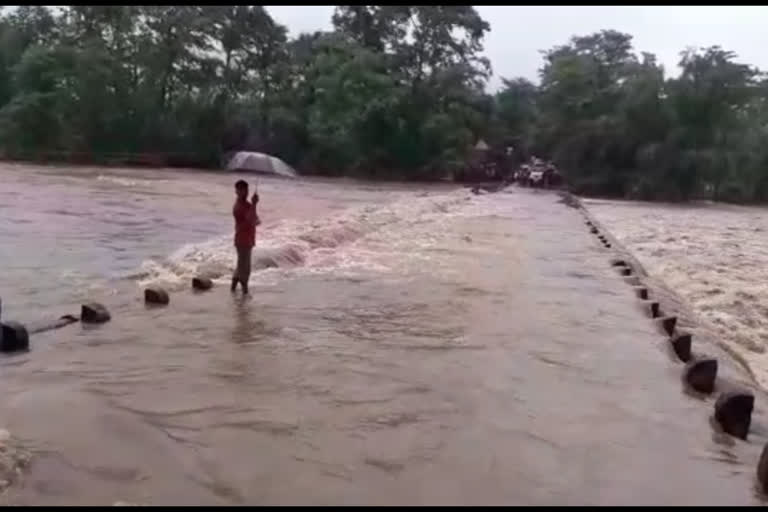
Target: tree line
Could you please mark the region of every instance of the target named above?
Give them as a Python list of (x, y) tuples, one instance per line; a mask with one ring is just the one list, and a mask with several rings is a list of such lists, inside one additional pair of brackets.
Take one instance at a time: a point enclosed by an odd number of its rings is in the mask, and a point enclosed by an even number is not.
[(495, 148), (512, 146), (518, 162), (533, 154), (555, 161), (576, 193), (677, 201), (701, 196), (734, 201), (762, 201), (768, 198), (768, 83), (761, 71), (738, 62), (734, 54), (717, 47), (683, 51), (680, 76), (670, 79), (652, 54), (635, 52), (630, 35), (608, 30), (572, 39), (544, 52), (539, 85), (523, 78), (505, 79), (498, 93), (485, 89), (492, 67), (481, 51), (490, 26), (472, 6), (336, 6), (331, 30), (300, 34), (294, 38), (260, 6), (21, 6), (0, 11), (0, 153), (7, 158), (30, 158), (47, 153), (76, 153), (97, 156), (121, 153), (158, 153), (175, 155), (175, 165), (216, 166), (232, 150), (247, 149), (275, 154), (304, 173), (403, 179), (440, 179), (465, 169), (480, 138)]

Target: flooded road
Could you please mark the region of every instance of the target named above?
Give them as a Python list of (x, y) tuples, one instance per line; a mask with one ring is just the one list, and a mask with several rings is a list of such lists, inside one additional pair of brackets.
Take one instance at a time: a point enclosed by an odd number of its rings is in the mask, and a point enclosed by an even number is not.
[(634, 254), (649, 273), (658, 277), (689, 303), (701, 322), (718, 337), (719, 341), (741, 361), (763, 388), (768, 389), (768, 289), (765, 283), (768, 278), (768, 212), (767, 208), (704, 203), (689, 205), (666, 205), (613, 201), (586, 200), (584, 205)]
[[(0, 282), (4, 316), (30, 321), (69, 312), (87, 297), (104, 302), (113, 313), (113, 322), (97, 327), (74, 326), (33, 337), (31, 353), (1, 360), (1, 423), (33, 452), (32, 465), (2, 499), (9, 504), (291, 504), (341, 505), (462, 504), (757, 504), (752, 475), (765, 436), (758, 432), (746, 444), (715, 436), (707, 420), (712, 405), (681, 393), (680, 368), (666, 353), (663, 339), (637, 310), (631, 293), (607, 263), (609, 256), (586, 232), (581, 217), (551, 194), (519, 190), (480, 197), (448, 187), (411, 188), (350, 182), (260, 180), (262, 228), (259, 235), (251, 299), (230, 295), (225, 284), (233, 263), (230, 213), (233, 176), (199, 173), (0, 167)], [(141, 284), (160, 282), (174, 291), (168, 308), (146, 308), (141, 301)], [(189, 291), (189, 279), (199, 270), (218, 276), (221, 284), (205, 295)], [(765, 424), (757, 410), (755, 424)]]

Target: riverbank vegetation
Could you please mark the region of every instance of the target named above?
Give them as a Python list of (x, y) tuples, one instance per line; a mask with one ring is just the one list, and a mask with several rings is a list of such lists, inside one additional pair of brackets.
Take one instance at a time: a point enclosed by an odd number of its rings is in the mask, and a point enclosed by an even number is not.
[(479, 138), (500, 149), (512, 145), (518, 160), (533, 154), (554, 160), (577, 193), (673, 200), (703, 197), (736, 201), (768, 200), (768, 84), (760, 71), (738, 62), (735, 55), (718, 47), (687, 50), (681, 54), (681, 75), (671, 78), (651, 54), (636, 52), (630, 35), (608, 30), (574, 38), (544, 52), (539, 85), (522, 78), (506, 78), (500, 91), (490, 92), (485, 88), (492, 66), (482, 55), (484, 35), (492, 28), (471, 6), (337, 6), (332, 30), (293, 37), (260, 6), (22, 6), (0, 13), (0, 150), (8, 158), (30, 158), (53, 154), (103, 155), (127, 153), (172, 155), (178, 165), (215, 166), (228, 151), (246, 149), (271, 152), (306, 173), (434, 180), (463, 168)]

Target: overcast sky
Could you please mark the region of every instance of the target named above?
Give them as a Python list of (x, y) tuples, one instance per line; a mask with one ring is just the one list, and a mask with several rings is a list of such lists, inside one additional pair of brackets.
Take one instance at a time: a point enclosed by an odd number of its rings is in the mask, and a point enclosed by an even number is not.
[[(668, 73), (676, 75), (679, 52), (690, 46), (699, 47), (717, 44), (738, 54), (740, 61), (768, 70), (768, 6), (562, 6), (477, 6), (479, 13), (492, 27), (485, 41), (485, 53), (492, 63), (494, 74), (490, 84), (491, 89), (498, 87), (501, 77), (523, 76), (536, 81), (541, 61), (540, 50), (564, 43), (574, 34), (586, 34), (603, 29), (614, 29), (634, 35), (635, 50), (655, 53)], [(287, 26), (292, 34), (330, 28), (333, 6), (266, 6), (275, 20)]]

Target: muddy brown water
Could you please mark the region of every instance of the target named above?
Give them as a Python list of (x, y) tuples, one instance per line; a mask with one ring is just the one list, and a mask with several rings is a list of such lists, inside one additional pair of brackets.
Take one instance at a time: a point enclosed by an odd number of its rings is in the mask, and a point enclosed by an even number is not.
[[(34, 454), (31, 465), (2, 499), (11, 504), (388, 504), (760, 504), (752, 476), (763, 441), (761, 411), (755, 415), (756, 431), (745, 444), (715, 434), (710, 425), (711, 401), (691, 398), (680, 391), (680, 366), (667, 355), (664, 340), (637, 310), (631, 291), (608, 265), (608, 253), (584, 228), (582, 218), (551, 193), (519, 190), (478, 197), (451, 187), (412, 188), (345, 181), (260, 179), (262, 228), (256, 258), (264, 269), (254, 274), (251, 299), (229, 295), (225, 282), (231, 267), (231, 175), (185, 172), (50, 168), (0, 166), (0, 284), (4, 317), (27, 321), (72, 312), (83, 299), (102, 300), (112, 311), (113, 321), (97, 328), (77, 325), (33, 337), (31, 353), (0, 359), (0, 424)], [(146, 308), (141, 301), (141, 285), (160, 282), (174, 292), (167, 308)], [(189, 279), (201, 270), (217, 278), (218, 286), (204, 295), (189, 291)]]
[(768, 388), (768, 290), (765, 283), (768, 276), (768, 245), (765, 240), (768, 229), (768, 209), (764, 207), (748, 207), (709, 203), (678, 205), (651, 204), (635, 202), (586, 200), (585, 205), (637, 258), (649, 273), (662, 280), (688, 303), (700, 322), (746, 367), (763, 388)]

